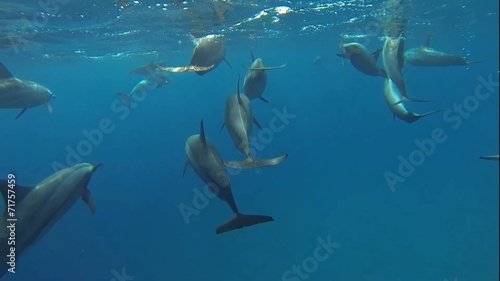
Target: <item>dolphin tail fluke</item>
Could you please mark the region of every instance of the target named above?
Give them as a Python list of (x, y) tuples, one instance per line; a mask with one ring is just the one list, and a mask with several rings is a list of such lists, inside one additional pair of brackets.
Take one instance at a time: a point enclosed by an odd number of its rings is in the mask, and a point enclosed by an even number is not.
[(128, 108), (131, 108), (131, 100), (129, 95), (122, 93), (118, 92), (120, 93), (116, 93), (116, 95), (117, 95), (121, 98), (122, 98), (123, 101), (126, 105), (127, 103)]
[(23, 108), (20, 112), (15, 118), (16, 119), (17, 119), (26, 112), (27, 108)]
[(270, 216), (256, 215), (235, 214), (234, 218), (221, 225), (216, 229), (216, 233), (219, 234), (246, 227), (258, 224), (273, 221), (275, 220)]
[(266, 167), (271, 166), (275, 166), (280, 164), (286, 160), (288, 156), (288, 154), (286, 154), (279, 157), (271, 159), (261, 159), (247, 158), (246, 160), (240, 161), (239, 162), (235, 161), (224, 162), (224, 163), (228, 168), (237, 169), (253, 169)]
[(479, 159), (488, 160), (493, 160), (498, 161), (500, 160), (500, 156), (498, 155), (484, 155), (479, 157), (481, 158)]

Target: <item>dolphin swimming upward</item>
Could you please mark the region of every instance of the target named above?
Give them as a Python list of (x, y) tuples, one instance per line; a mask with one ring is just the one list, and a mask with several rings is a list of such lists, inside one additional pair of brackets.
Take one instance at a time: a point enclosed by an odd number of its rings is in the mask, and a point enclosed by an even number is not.
[(253, 117), (251, 105), (249, 98), (245, 94), (240, 94), (239, 85), (240, 80), (238, 76), (237, 93), (227, 97), (225, 113), (225, 121), (222, 126), (220, 132), (226, 126), (229, 133), (235, 145), (239, 151), (247, 156), (246, 160), (239, 162), (231, 161), (225, 163), (227, 167), (235, 169), (247, 169), (258, 168), (277, 165), (283, 162), (287, 158), (288, 154), (272, 159), (256, 159), (251, 155), (250, 140), (253, 124), (262, 129), (257, 120)]
[(236, 205), (232, 192), (228, 173), (222, 159), (215, 147), (205, 135), (204, 128), (202, 119), (200, 126), (200, 134), (191, 136), (187, 139), (185, 147), (187, 158), (184, 168), (183, 175), (186, 173), (188, 166), (191, 166), (197, 174), (216, 196), (227, 203), (231, 209), (234, 215), (232, 219), (221, 225), (216, 229), (216, 233), (218, 234), (261, 223), (273, 221), (273, 217), (260, 215), (246, 215), (240, 213)]

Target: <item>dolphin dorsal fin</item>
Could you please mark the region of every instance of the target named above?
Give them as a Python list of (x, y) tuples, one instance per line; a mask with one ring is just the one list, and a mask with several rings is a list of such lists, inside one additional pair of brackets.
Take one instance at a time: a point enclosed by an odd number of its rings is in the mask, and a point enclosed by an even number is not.
[(206, 145), (207, 141), (206, 143), (206, 139), (204, 129), (203, 118), (200, 123), (200, 138), (205, 145)]
[(251, 52), (251, 56), (252, 64), (255, 60), (255, 58), (253, 52), (253, 48), (252, 46)]
[(432, 35), (430, 32), (427, 36), (427, 37), (424, 43), (424, 46), (429, 48), (431, 44), (432, 36)]
[[(7, 200), (9, 199), (9, 195), (14, 194), (15, 194), (16, 203), (20, 202), (32, 191), (34, 187), (32, 186), (22, 186), (17, 183), (14, 179), (10, 180), (11, 181), (4, 179), (0, 179), (0, 192), (2, 196), (4, 203), (5, 206), (7, 206)], [(9, 193), (9, 190), (13, 190), (11, 191)], [(11, 192), (14, 191), (15, 193)]]
[(240, 93), (240, 75), (238, 75), (237, 86), (237, 94), (238, 104), (242, 105), (240, 104), (242, 104)]
[(3, 63), (0, 62), (0, 79), (5, 79), (14, 78), (14, 76), (12, 74)]

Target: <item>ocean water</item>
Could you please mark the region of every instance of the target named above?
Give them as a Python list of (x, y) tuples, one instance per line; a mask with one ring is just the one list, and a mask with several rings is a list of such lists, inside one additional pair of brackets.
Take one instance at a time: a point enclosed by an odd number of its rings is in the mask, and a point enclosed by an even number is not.
[[(432, 48), (483, 62), (466, 66), (424, 68), (407, 65), (404, 77), (410, 96), (431, 101), (406, 105), (414, 112), (443, 111), (410, 124), (394, 118), (383, 99), (384, 78), (367, 76), (337, 56), (342, 34), (360, 38), (342, 40), (360, 42), (372, 51), (382, 47), (385, 30), (379, 25), (388, 1), (196, 1), (134, 2), (54, 0), (48, 13), (40, 3), (28, 1), (0, 2), (0, 60), (14, 76), (43, 84), (56, 95), (51, 116), (43, 106), (29, 109), (17, 120), (18, 109), (0, 109), (0, 179), (13, 172), (19, 185), (35, 185), (61, 166), (79, 163), (102, 163), (88, 184), (97, 208), (93, 216), (81, 199), (40, 239), (16, 260), (16, 274), (7, 272), (1, 280), (210, 281), (260, 280), (377, 281), (480, 281), (499, 280), (498, 229), (498, 162), (479, 160), (479, 155), (498, 154), (498, 33), (498, 1), (405, 1), (405, 49), (422, 46), (428, 33), (432, 33)], [(186, 138), (198, 132), (202, 118), (206, 134), (226, 161), (246, 158), (236, 150), (226, 129), (219, 133), (223, 121), (226, 97), (236, 92), (237, 78), (245, 76), (251, 49), (268, 67), (288, 63), (283, 69), (267, 71), (268, 81), (264, 94), (269, 103), (252, 100), (253, 114), (265, 130), (253, 130), (257, 158), (272, 158), (288, 153), (288, 159), (278, 166), (230, 172), (233, 195), (241, 213), (270, 215), (274, 221), (216, 235), (215, 228), (233, 216), (227, 204), (219, 199), (203, 197), (204, 184), (190, 167), (183, 177)], [(175, 67), (188, 64), (194, 48), (192, 38), (209, 34), (225, 34), (227, 66), (224, 62), (202, 77), (192, 73), (170, 73), (168, 84), (150, 92), (129, 111), (115, 93), (129, 92), (142, 78), (127, 72), (156, 59)], [(184, 205), (197, 210), (188, 218), (181, 211)], [(387, 181), (388, 172), (401, 177), (395, 184)], [(275, 7), (286, 6), (292, 11), (281, 14)], [(411, 171), (397, 171), (406, 160)], [(441, 132), (442, 143), (429, 141)], [(325, 59), (320, 65), (313, 64), (317, 55)], [(477, 100), (477, 88), (488, 97)], [(456, 110), (461, 104), (466, 112), (461, 116)], [(416, 143), (427, 143), (428, 152)], [(33, 15), (41, 18), (36, 26)]]

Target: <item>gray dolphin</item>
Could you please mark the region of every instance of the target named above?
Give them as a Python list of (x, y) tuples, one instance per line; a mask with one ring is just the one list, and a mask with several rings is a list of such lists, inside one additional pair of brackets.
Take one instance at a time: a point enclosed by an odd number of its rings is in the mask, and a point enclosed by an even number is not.
[(13, 76), (3, 63), (0, 62), (0, 108), (15, 108), (22, 109), (20, 113), (16, 117), (17, 120), (28, 108), (35, 107), (41, 105), (46, 105), (49, 114), (52, 114), (52, 108), (48, 102), (55, 97), (49, 89), (35, 82), (19, 79)]
[(258, 215), (246, 215), (239, 212), (232, 193), (229, 178), (224, 163), (215, 147), (205, 135), (203, 121), (201, 119), (200, 130), (200, 134), (191, 136), (187, 139), (185, 148), (187, 157), (186, 163), (184, 167), (183, 176), (188, 166), (192, 167), (196, 173), (215, 195), (228, 204), (234, 214), (233, 218), (221, 225), (216, 229), (216, 233), (218, 234), (261, 223), (273, 221), (273, 217)]
[(361, 72), (371, 76), (387, 77), (385, 70), (377, 66), (377, 61), (379, 56), (382, 49), (378, 49), (378, 50), (371, 54), (366, 47), (358, 43), (354, 42), (352, 43), (342, 44), (341, 49), (342, 53), (336, 55), (342, 58), (350, 60), (352, 65)]
[(252, 64), (249, 68), (243, 65), (244, 68), (248, 70), (244, 80), (244, 93), (250, 100), (258, 98), (266, 102), (268, 102), (262, 95), (264, 91), (267, 84), (267, 77), (266, 70), (280, 69), (286, 66), (286, 63), (280, 66), (269, 67), (265, 67), (261, 58), (254, 59), (254, 55), (252, 50), (251, 55)]
[[(0, 276), (9, 270), (9, 261), (7, 255), (11, 250), (10, 246), (15, 248), (16, 259), (23, 255), (25, 251), (36, 242), (71, 208), (78, 198), (81, 198), (88, 206), (92, 214), (96, 213), (94, 201), (87, 187), (93, 173), (101, 164), (92, 165), (87, 163), (82, 163), (59, 171), (49, 176), (33, 187), (29, 186), (22, 186), (15, 182), (15, 178), (10, 178), (7, 180), (0, 180), (0, 189), (6, 208), (1, 216), (0, 225), (0, 250), (2, 254), (0, 257)], [(9, 238), (10, 232), (6, 225), (11, 225), (15, 222), (15, 246)], [(15, 218), (18, 221), (10, 222), (12, 209), (15, 209)], [(16, 207), (11, 207), (13, 201)]]
[(193, 52), (191, 60), (189, 64), (191, 66), (203, 67), (207, 67), (212, 66), (207, 70), (199, 70), (194, 72), (201, 76), (216, 68), (223, 60), (232, 68), (228, 61), (225, 58), (225, 52), (224, 35), (211, 34), (206, 36), (199, 38), (195, 40), (195, 48)]
[(475, 63), (482, 63), (479, 61), (469, 61), (465, 58), (458, 55), (445, 53), (434, 49), (430, 47), (431, 41), (431, 35), (429, 34), (427, 39), (424, 45), (418, 48), (414, 48), (407, 51), (404, 54), (405, 61), (410, 64), (415, 66), (428, 67), (437, 67), (456, 66), (467, 65)]
[(480, 156), (480, 159), (488, 160), (492, 160), (499, 161), (500, 157), (499, 159), (499, 155), (482, 155), (484, 156)]
[(408, 123), (412, 123), (426, 116), (436, 113), (440, 112), (443, 110), (438, 110), (430, 112), (424, 114), (420, 114), (413, 112), (408, 111), (400, 100), (404, 98), (395, 84), (391, 79), (387, 78), (385, 80), (384, 95), (386, 103), (390, 109), (393, 113), (393, 116), (398, 118)]
[(116, 94), (123, 99), (129, 108), (131, 107), (131, 99), (130, 97), (140, 91), (150, 91), (158, 88), (162, 86), (167, 85), (170, 81), (166, 75), (162, 72), (156, 72), (136, 84), (129, 94), (122, 93), (120, 92)]
[(226, 166), (235, 169), (244, 169), (259, 168), (277, 165), (283, 162), (287, 158), (288, 154), (272, 159), (256, 159), (251, 155), (250, 140), (253, 124), (262, 130), (262, 128), (258, 122), (253, 116), (250, 100), (246, 95), (240, 94), (239, 85), (239, 76), (238, 78), (237, 93), (229, 96), (226, 102), (225, 117), (225, 121), (222, 126), (220, 132), (226, 126), (229, 133), (237, 149), (242, 153), (246, 155), (247, 159), (239, 162), (234, 161), (226, 162)]
[(408, 96), (405, 84), (403, 77), (404, 57), (404, 42), (403, 33), (401, 33), (399, 37), (395, 38), (396, 37), (387, 36), (382, 50), (382, 54), (383, 64), (388, 77), (392, 80), (399, 90), (403, 98), (397, 102), (402, 103), (411, 101), (418, 102), (429, 102), (424, 100), (419, 100), (411, 98)]

